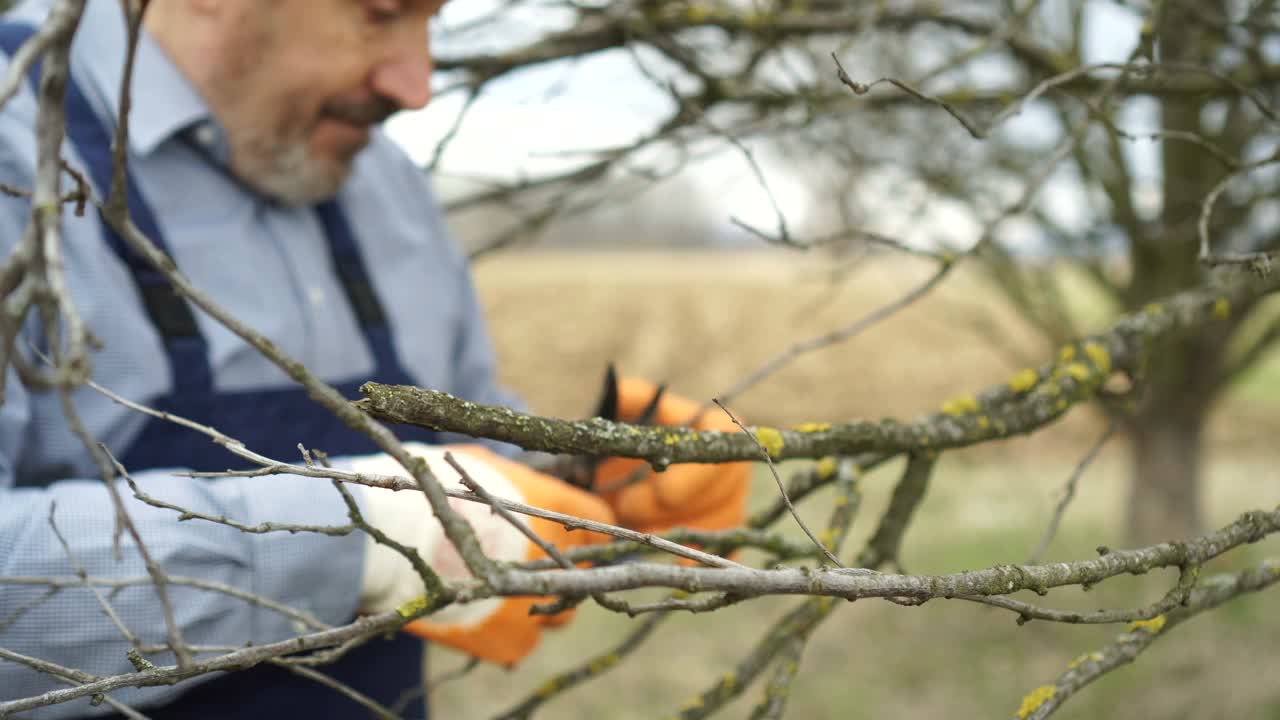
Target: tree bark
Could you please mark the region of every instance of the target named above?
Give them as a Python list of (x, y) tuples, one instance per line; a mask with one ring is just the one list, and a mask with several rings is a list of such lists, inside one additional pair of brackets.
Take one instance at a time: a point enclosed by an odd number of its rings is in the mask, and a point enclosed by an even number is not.
[(1126, 518), (1128, 543), (1132, 546), (1191, 537), (1204, 526), (1200, 483), (1203, 455), (1203, 435), (1205, 414), (1197, 412), (1170, 414), (1154, 410), (1139, 414), (1130, 430), (1132, 467)]
[(1223, 387), (1225, 348), (1245, 312), (1222, 319), (1191, 336), (1173, 339), (1153, 351), (1141, 380), (1143, 397), (1127, 427), (1131, 443), (1131, 476), (1127, 510), (1127, 541), (1138, 544), (1185, 539), (1205, 530), (1200, 486), (1203, 465), (1205, 428)]
[[(1144, 398), (1128, 426), (1132, 445), (1132, 471), (1127, 513), (1129, 542), (1159, 541), (1189, 537), (1201, 528), (1203, 515), (1200, 486), (1204, 424), (1219, 390), (1225, 344), (1241, 313), (1235, 308), (1222, 323), (1199, 336), (1175, 340), (1153, 352), (1144, 379)], [(1161, 146), (1162, 207), (1156, 227), (1141, 231), (1134, 227), (1129, 256), (1134, 274), (1125, 297), (1127, 308), (1135, 309), (1201, 281), (1203, 270), (1197, 261), (1198, 241), (1197, 225), (1202, 201), (1222, 172), (1203, 150), (1189, 143), (1165, 139)], [(1202, 26), (1185, 18), (1186, 9), (1177, 3), (1169, 3), (1157, 33), (1160, 62), (1206, 62), (1209, 50)], [(1167, 97), (1160, 100), (1161, 126), (1165, 132), (1202, 134), (1203, 98)], [(1236, 138), (1214, 138), (1234, 148)], [(1215, 231), (1227, 218), (1221, 213), (1215, 219)]]

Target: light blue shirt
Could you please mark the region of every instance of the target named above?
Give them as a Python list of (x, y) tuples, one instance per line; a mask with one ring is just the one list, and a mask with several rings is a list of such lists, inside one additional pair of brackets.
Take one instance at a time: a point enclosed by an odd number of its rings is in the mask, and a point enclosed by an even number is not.
[[(226, 157), (224, 136), (202, 99), (156, 44), (144, 37), (136, 63), (129, 144), (130, 165), (178, 264), (199, 288), (322, 378), (332, 380), (368, 376), (374, 363), (329, 259), (325, 237), (312, 210), (282, 208), (243, 188), (208, 159)], [(486, 403), (512, 404), (493, 382), (492, 353), (462, 253), (450, 242), (425, 175), (381, 133), (375, 133), (340, 195), (394, 334), (402, 364), (420, 384)], [(66, 426), (56, 394), (29, 392), (10, 370), (0, 411), (0, 576), (73, 576), (73, 567), (47, 522), (51, 505), (80, 565), (93, 577), (144, 577), (144, 566), (127, 536), (121, 541), (122, 559), (114, 557), (111, 503), (87, 452)], [(364, 538), (281, 533), (246, 534), (204, 521), (177, 522), (177, 514), (138, 503), (124, 488), (129, 513), (151, 552), (168, 573), (221, 581), (308, 611), (331, 625), (348, 621), (356, 608)], [(95, 381), (129, 398), (145, 401), (168, 391), (169, 373), (161, 341), (141, 305), (129, 273), (103, 241), (95, 211), (78, 218), (64, 212), (63, 235), (68, 284), (80, 314), (106, 346), (93, 356)], [(66, 589), (16, 619), (10, 617), (45, 592), (43, 588), (0, 583), (0, 647), (100, 675), (130, 672), (127, 643), (85, 588)], [(134, 476), (145, 491), (179, 506), (252, 524), (267, 522), (343, 525), (346, 509), (327, 481), (284, 476), (250, 479), (192, 480), (154, 469)], [(290, 619), (217, 593), (173, 587), (175, 610), (188, 643), (224, 645), (279, 640), (299, 631)], [(103, 118), (115, 116), (126, 38), (118, 2), (90, 1), (73, 46), (73, 72)], [(291, 386), (291, 380), (238, 338), (197, 310), (196, 319), (209, 344), (216, 388), (229, 391)], [(0, 112), (0, 182), (31, 188), (35, 165), (34, 96), (26, 89)], [(75, 393), (75, 403), (91, 434), (121, 455), (147, 420), (86, 388)], [(111, 605), (144, 643), (163, 644), (166, 634), (154, 588), (143, 586), (111, 594)], [(0, 660), (0, 700), (28, 696), (63, 686), (23, 666)], [(27, 224), (30, 203), (0, 196), (0, 251), (7, 255)], [(113, 692), (112, 698), (140, 707), (167, 700), (190, 686)], [(96, 712), (83, 700), (29, 714), (50, 719)], [(8, 17), (39, 23), (47, 2), (28, 2)], [(18, 478), (53, 483), (41, 488), (16, 487)], [(81, 163), (69, 144), (64, 153), (73, 165)]]

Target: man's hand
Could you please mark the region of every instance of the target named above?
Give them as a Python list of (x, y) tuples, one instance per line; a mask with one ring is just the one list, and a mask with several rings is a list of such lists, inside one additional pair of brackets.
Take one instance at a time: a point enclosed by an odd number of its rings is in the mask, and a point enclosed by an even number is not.
[[(432, 615), (404, 626), (406, 632), (450, 646), (491, 662), (509, 665), (525, 657), (536, 646), (542, 627), (566, 623), (573, 611), (554, 616), (529, 615), (530, 607), (551, 598), (524, 597), (520, 598), (493, 598), (447, 607)], [(434, 446), (406, 444), (408, 451), (426, 460), (434, 476), (448, 488), (459, 485), (459, 475), (443, 458), (449, 450), (471, 478), (496, 497), (521, 502), (552, 511), (613, 524), (613, 513), (602, 499), (477, 446)], [(397, 541), (416, 548), (429, 567), (448, 581), (471, 577), (465, 564), (445, 535), (421, 492), (391, 490), (363, 487), (365, 519)], [(368, 539), (361, 595), (361, 609), (369, 614), (391, 610), (423, 594), (423, 584), (403, 555)], [(543, 557), (541, 549), (484, 504), (452, 498), (449, 504), (470, 522), (486, 555), (497, 561), (519, 561)], [(608, 541), (605, 536), (581, 530), (569, 531), (556, 522), (525, 516), (518, 516), (541, 538), (561, 549)], [(347, 464), (354, 472), (406, 476), (405, 470), (390, 456), (376, 455), (348, 459)]]
[[(645, 472), (643, 460), (611, 459), (600, 464), (595, 476), (595, 488), (608, 503), (622, 525), (645, 532), (660, 532), (678, 527), (705, 530), (716, 530), (736, 527), (744, 521), (750, 476), (750, 464), (745, 462), (714, 464), (677, 464), (660, 473)], [(636, 378), (625, 378), (618, 383), (618, 420), (633, 421), (645, 411), (658, 389), (652, 382)], [(698, 412), (698, 405), (689, 399), (666, 391), (659, 402), (651, 422), (661, 425), (678, 426), (687, 424)], [(716, 408), (705, 413), (690, 426), (698, 430), (737, 431), (737, 426)], [(644, 473), (638, 482), (626, 482), (638, 472)]]

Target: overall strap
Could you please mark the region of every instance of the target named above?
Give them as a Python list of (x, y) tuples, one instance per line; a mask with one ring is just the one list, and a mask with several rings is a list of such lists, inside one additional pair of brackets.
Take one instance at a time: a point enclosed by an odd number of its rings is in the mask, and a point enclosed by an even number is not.
[[(212, 377), (207, 344), (196, 323), (189, 304), (178, 295), (166, 278), (127, 245), (102, 217), (101, 225), (106, 242), (128, 267), (154, 327), (161, 334), (168, 357), (174, 394), (212, 392)], [(412, 382), (400, 363), (383, 307), (373, 288), (351, 227), (337, 200), (330, 200), (315, 207), (327, 239), (334, 268), (375, 360), (374, 377), (384, 382), (403, 383)], [(94, 185), (104, 194), (110, 188), (112, 171), (111, 134), (95, 113), (82, 89), (72, 76), (66, 90), (67, 135), (86, 164)], [(143, 198), (131, 173), (127, 176), (127, 197), (131, 218), (140, 231), (171, 256), (154, 215)], [(0, 49), (10, 56), (36, 31), (32, 26), (18, 23), (0, 23)], [(29, 78), (33, 88), (38, 88), (40, 67), (38, 63), (30, 69)]]
[(327, 237), (333, 265), (352, 309), (375, 360), (374, 378), (388, 383), (407, 383), (412, 381), (399, 362), (394, 341), (383, 308), (369, 277), (354, 234), (345, 214), (335, 199), (316, 205), (316, 211)]
[[(168, 280), (139, 254), (131, 249), (100, 215), (100, 221), (105, 241), (129, 269), (149, 317), (162, 339), (169, 363), (173, 393), (207, 393), (212, 391), (212, 375), (208, 359), (207, 342), (200, 333), (189, 304), (178, 295)], [(92, 182), (103, 196), (111, 187), (112, 165), (112, 135), (98, 117), (73, 75), (67, 84), (65, 102), (67, 136), (85, 163)], [(130, 216), (135, 226), (164, 252), (170, 254), (154, 215), (142, 196), (132, 174), (126, 176), (127, 199)], [(35, 28), (21, 23), (0, 23), (0, 48), (11, 58), (23, 42), (34, 34)], [(29, 70), (29, 81), (34, 91), (39, 87), (39, 62)]]

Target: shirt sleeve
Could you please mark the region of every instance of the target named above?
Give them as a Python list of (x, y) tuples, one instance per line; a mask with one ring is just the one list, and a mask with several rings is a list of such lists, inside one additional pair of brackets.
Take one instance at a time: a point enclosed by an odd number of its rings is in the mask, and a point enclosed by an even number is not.
[[(100, 589), (125, 626), (145, 644), (166, 643), (163, 609), (136, 545), (128, 534), (117, 535), (112, 502), (102, 480), (69, 478), (40, 488), (17, 487), (14, 464), (22, 443), (24, 390), (11, 373), (0, 420), (0, 578), (52, 578), (73, 582), (78, 571), (124, 586), (102, 585)], [(136, 499), (123, 481), (117, 484), (125, 509), (150, 553), (168, 576), (215, 582), (270, 599), (305, 612), (330, 626), (350, 621), (356, 609), (364, 551), (363, 536), (356, 532), (343, 537), (285, 532), (250, 533), (203, 520), (180, 521), (177, 512), (148, 505)], [(129, 644), (87, 588), (70, 586), (50, 596), (48, 585), (0, 583), (0, 647), (99, 675), (130, 673)], [(268, 523), (342, 526), (348, 522), (344, 502), (320, 480), (291, 476), (205, 480), (177, 477), (171, 471), (153, 470), (133, 476), (143, 493), (208, 516), (231, 518), (250, 527)], [(275, 641), (312, 629), (285, 615), (224, 593), (178, 585), (169, 588), (172, 609), (187, 644), (224, 646)], [(21, 698), (62, 686), (51, 679), (16, 663), (0, 662), (0, 698)], [(112, 697), (141, 706), (164, 702), (189, 686), (120, 691)], [(75, 715), (89, 710), (83, 703), (69, 703), (65, 711)], [(159, 665), (174, 662), (167, 652), (148, 656)], [(69, 545), (64, 549), (54, 524)]]
[[(144, 644), (165, 644), (166, 630), (162, 606), (131, 536), (117, 533), (113, 506), (104, 481), (69, 471), (46, 486), (43, 476), (58, 471), (43, 467), (40, 487), (28, 487), (30, 478), (23, 466), (34, 421), (30, 395), (12, 368), (6, 368), (4, 395), (0, 408), (0, 648), (102, 676), (132, 672), (126, 653), (131, 647), (89, 590), (77, 584), (78, 570), (105, 581), (99, 588), (124, 625)], [(329, 626), (349, 622), (357, 608), (365, 540), (360, 532), (338, 537), (309, 533), (270, 532), (250, 533), (199, 519), (181, 521), (177, 512), (144, 504), (120, 481), (118, 488), (127, 512), (150, 553), (168, 576), (216, 582), (305, 611)], [(267, 523), (330, 526), (347, 525), (346, 507), (338, 493), (321, 480), (291, 476), (208, 480), (179, 477), (173, 471), (153, 470), (134, 475), (141, 490), (159, 499), (213, 517), (228, 517), (251, 527)], [(224, 646), (277, 641), (309, 630), (295, 619), (227, 594), (178, 584), (168, 589), (177, 623), (187, 644)], [(0, 661), (0, 699), (30, 697), (65, 685), (15, 662)], [(0, 263), (7, 259), (27, 223), (29, 202), (0, 195)], [(188, 689), (188, 685), (116, 691), (111, 697), (138, 707), (164, 702)], [(0, 131), (0, 182), (27, 188), (31, 183), (16, 168), (11, 141)], [(108, 711), (78, 701), (38, 711), (31, 717), (54, 718)], [(172, 664), (172, 655), (158, 652), (147, 657), (158, 665)], [(67, 585), (54, 593), (40, 578), (54, 578)], [(56, 523), (70, 549), (64, 548), (54, 529)]]

